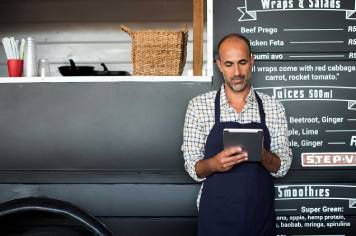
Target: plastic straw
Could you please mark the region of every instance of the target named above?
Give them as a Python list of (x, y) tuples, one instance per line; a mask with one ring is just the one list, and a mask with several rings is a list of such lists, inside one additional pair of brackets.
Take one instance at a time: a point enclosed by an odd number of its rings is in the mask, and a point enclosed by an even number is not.
[(23, 59), (24, 57), (24, 53), (25, 41), (23, 38), (21, 41), (21, 45), (18, 39), (16, 41), (14, 37), (4, 37), (2, 40), (2, 41), (5, 51), (7, 59)]

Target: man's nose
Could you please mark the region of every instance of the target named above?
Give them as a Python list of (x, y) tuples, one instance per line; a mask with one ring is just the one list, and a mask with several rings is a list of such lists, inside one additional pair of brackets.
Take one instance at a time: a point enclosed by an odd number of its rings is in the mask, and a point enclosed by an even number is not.
[(239, 66), (238, 65), (234, 65), (234, 76), (240, 76), (240, 71), (241, 73)]

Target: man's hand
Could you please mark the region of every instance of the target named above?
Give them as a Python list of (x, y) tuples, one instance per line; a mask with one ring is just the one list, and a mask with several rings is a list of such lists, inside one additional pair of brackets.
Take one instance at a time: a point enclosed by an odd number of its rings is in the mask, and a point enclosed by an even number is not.
[(273, 153), (269, 151), (268, 151), (263, 148), (261, 160), (261, 163), (265, 168), (267, 170), (270, 172), (275, 173), (277, 173), (281, 165), (281, 161), (279, 157)]
[(226, 149), (219, 153), (211, 159), (212, 169), (213, 172), (224, 172), (228, 171), (234, 167), (235, 165), (247, 160), (247, 153), (242, 151), (241, 147), (232, 147)]
[(197, 162), (195, 166), (195, 168), (197, 175), (201, 178), (207, 177), (208, 176), (216, 172), (224, 172), (228, 171), (234, 167), (236, 165), (247, 160), (247, 153), (242, 151), (241, 147), (232, 147), (224, 150), (219, 153), (213, 157), (208, 159), (204, 159)]

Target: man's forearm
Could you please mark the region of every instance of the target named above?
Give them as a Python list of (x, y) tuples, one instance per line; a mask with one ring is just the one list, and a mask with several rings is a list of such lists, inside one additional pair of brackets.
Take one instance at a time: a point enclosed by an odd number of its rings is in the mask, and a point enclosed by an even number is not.
[(281, 161), (279, 157), (275, 154), (271, 152), (264, 149), (263, 149), (261, 161), (261, 163), (265, 168), (267, 170), (270, 172), (275, 173), (277, 173), (280, 168), (281, 164)]
[(195, 170), (198, 177), (203, 178), (204, 178), (214, 173), (214, 171), (211, 163), (211, 159), (203, 159), (199, 161), (198, 161), (195, 166)]

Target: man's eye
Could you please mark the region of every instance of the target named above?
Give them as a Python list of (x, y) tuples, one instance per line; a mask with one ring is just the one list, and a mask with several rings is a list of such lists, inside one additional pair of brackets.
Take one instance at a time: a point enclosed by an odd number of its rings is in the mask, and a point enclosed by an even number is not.
[(247, 64), (247, 61), (240, 61), (240, 64), (244, 65)]
[(227, 67), (231, 67), (232, 65), (232, 63), (225, 63), (226, 68)]

